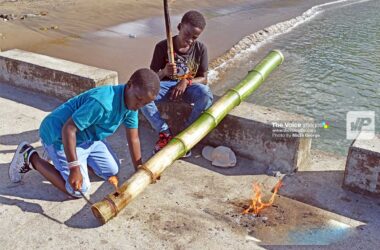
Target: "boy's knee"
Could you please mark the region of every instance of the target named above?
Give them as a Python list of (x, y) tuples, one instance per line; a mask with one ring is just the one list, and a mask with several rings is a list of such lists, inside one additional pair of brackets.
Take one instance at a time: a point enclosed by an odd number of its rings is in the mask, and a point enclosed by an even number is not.
[(205, 106), (205, 108), (207, 108), (211, 106), (213, 99), (213, 95), (209, 87), (209, 86), (201, 84), (200, 84), (198, 88), (199, 88), (199, 95), (198, 97), (199, 103)]
[(119, 168), (118, 167), (114, 167), (110, 169), (110, 176), (114, 176), (118, 174), (119, 172)]
[(105, 171), (100, 175), (103, 179), (108, 180), (109, 177), (117, 175), (119, 171), (119, 166), (116, 162), (113, 164), (109, 164), (109, 166), (106, 171)]

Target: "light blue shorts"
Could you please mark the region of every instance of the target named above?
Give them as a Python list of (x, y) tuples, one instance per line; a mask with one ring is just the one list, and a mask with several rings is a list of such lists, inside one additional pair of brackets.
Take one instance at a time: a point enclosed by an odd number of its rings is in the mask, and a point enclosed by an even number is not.
[[(92, 168), (96, 175), (106, 180), (110, 177), (115, 175), (118, 173), (120, 166), (119, 161), (115, 154), (105, 140), (102, 141), (86, 142), (77, 145), (76, 149), (78, 160), (81, 164), (80, 169), (83, 179), (81, 191), (84, 193), (88, 192), (91, 186), (89, 178), (87, 165)], [(52, 161), (55, 167), (60, 173), (66, 183), (65, 186), (68, 193), (76, 197), (81, 197), (81, 195), (78, 191), (74, 192), (68, 181), (70, 171), (68, 167), (68, 164), (64, 150), (58, 150), (52, 145), (47, 145), (42, 142), (43, 145), (49, 157)]]

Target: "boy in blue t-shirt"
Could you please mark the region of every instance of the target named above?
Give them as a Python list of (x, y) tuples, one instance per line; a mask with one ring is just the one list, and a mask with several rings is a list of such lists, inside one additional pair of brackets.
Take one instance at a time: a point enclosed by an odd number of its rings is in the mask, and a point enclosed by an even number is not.
[(140, 142), (138, 134), (138, 109), (155, 99), (159, 90), (159, 79), (156, 73), (148, 69), (140, 69), (133, 73), (127, 84), (112, 86), (104, 86), (92, 89), (72, 98), (57, 108), (44, 119), (40, 127), (40, 135), (43, 146), (54, 166), (39, 156), (33, 147), (26, 142), (19, 143), (9, 168), (9, 176), (12, 182), (19, 182), (24, 174), (33, 168), (39, 172), (56, 187), (62, 191), (75, 197), (81, 197), (80, 192), (85, 193), (90, 189), (90, 183), (88, 173), (88, 166), (101, 178), (108, 180), (117, 174), (119, 170), (119, 161), (105, 139), (116, 131), (121, 124), (125, 124), (127, 140), (130, 148), (130, 153), (134, 167), (142, 164)]

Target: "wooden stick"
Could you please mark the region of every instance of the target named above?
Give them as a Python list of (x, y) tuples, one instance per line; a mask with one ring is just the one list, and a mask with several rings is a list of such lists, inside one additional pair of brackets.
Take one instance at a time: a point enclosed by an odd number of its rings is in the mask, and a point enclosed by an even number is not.
[(164, 9), (165, 23), (167, 40), (168, 54), (169, 63), (175, 63), (174, 58), (174, 52), (172, 36), (171, 30), (171, 26), (169, 12), (168, 2), (167, 0), (163, 0), (164, 5)]

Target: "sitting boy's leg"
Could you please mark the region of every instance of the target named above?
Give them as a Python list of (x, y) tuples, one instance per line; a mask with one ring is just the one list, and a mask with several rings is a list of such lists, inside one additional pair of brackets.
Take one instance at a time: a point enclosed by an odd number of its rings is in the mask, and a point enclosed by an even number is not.
[(156, 104), (163, 101), (168, 101), (170, 96), (170, 92), (172, 88), (176, 86), (177, 82), (173, 81), (161, 81), (160, 84), (160, 90), (158, 95), (155, 101), (148, 104), (140, 109), (143, 114), (157, 133), (159, 134), (159, 138), (155, 145), (154, 149), (154, 153), (160, 150), (171, 140), (172, 136), (170, 129), (167, 123), (162, 119), (157, 107)]
[(95, 141), (92, 145), (90, 154), (87, 160), (88, 165), (92, 168), (95, 174), (105, 180), (109, 180), (109, 177), (117, 175), (120, 167), (119, 160), (114, 152), (107, 142), (105, 141)]
[(158, 133), (166, 131), (170, 130), (169, 129), (169, 127), (167, 123), (162, 119), (158, 109), (156, 105), (157, 104), (163, 101), (169, 101), (170, 91), (175, 85), (176, 87), (176, 82), (174, 81), (161, 81), (160, 84), (160, 90), (154, 102), (151, 102), (140, 109), (142, 113), (151, 125), (154, 130)]
[(190, 115), (187, 119), (185, 123), (186, 128), (188, 126), (196, 120), (204, 110), (208, 109), (212, 104), (213, 99), (213, 95), (210, 89), (207, 85), (195, 83), (187, 88), (183, 96), (183, 100), (188, 103), (190, 104), (194, 104), (194, 106)]
[(140, 108), (141, 112), (148, 121), (154, 130), (158, 133), (168, 130), (169, 128), (168, 124), (166, 123), (164, 119), (162, 119), (158, 109), (155, 102), (150, 102), (142, 108), (141, 109)]

